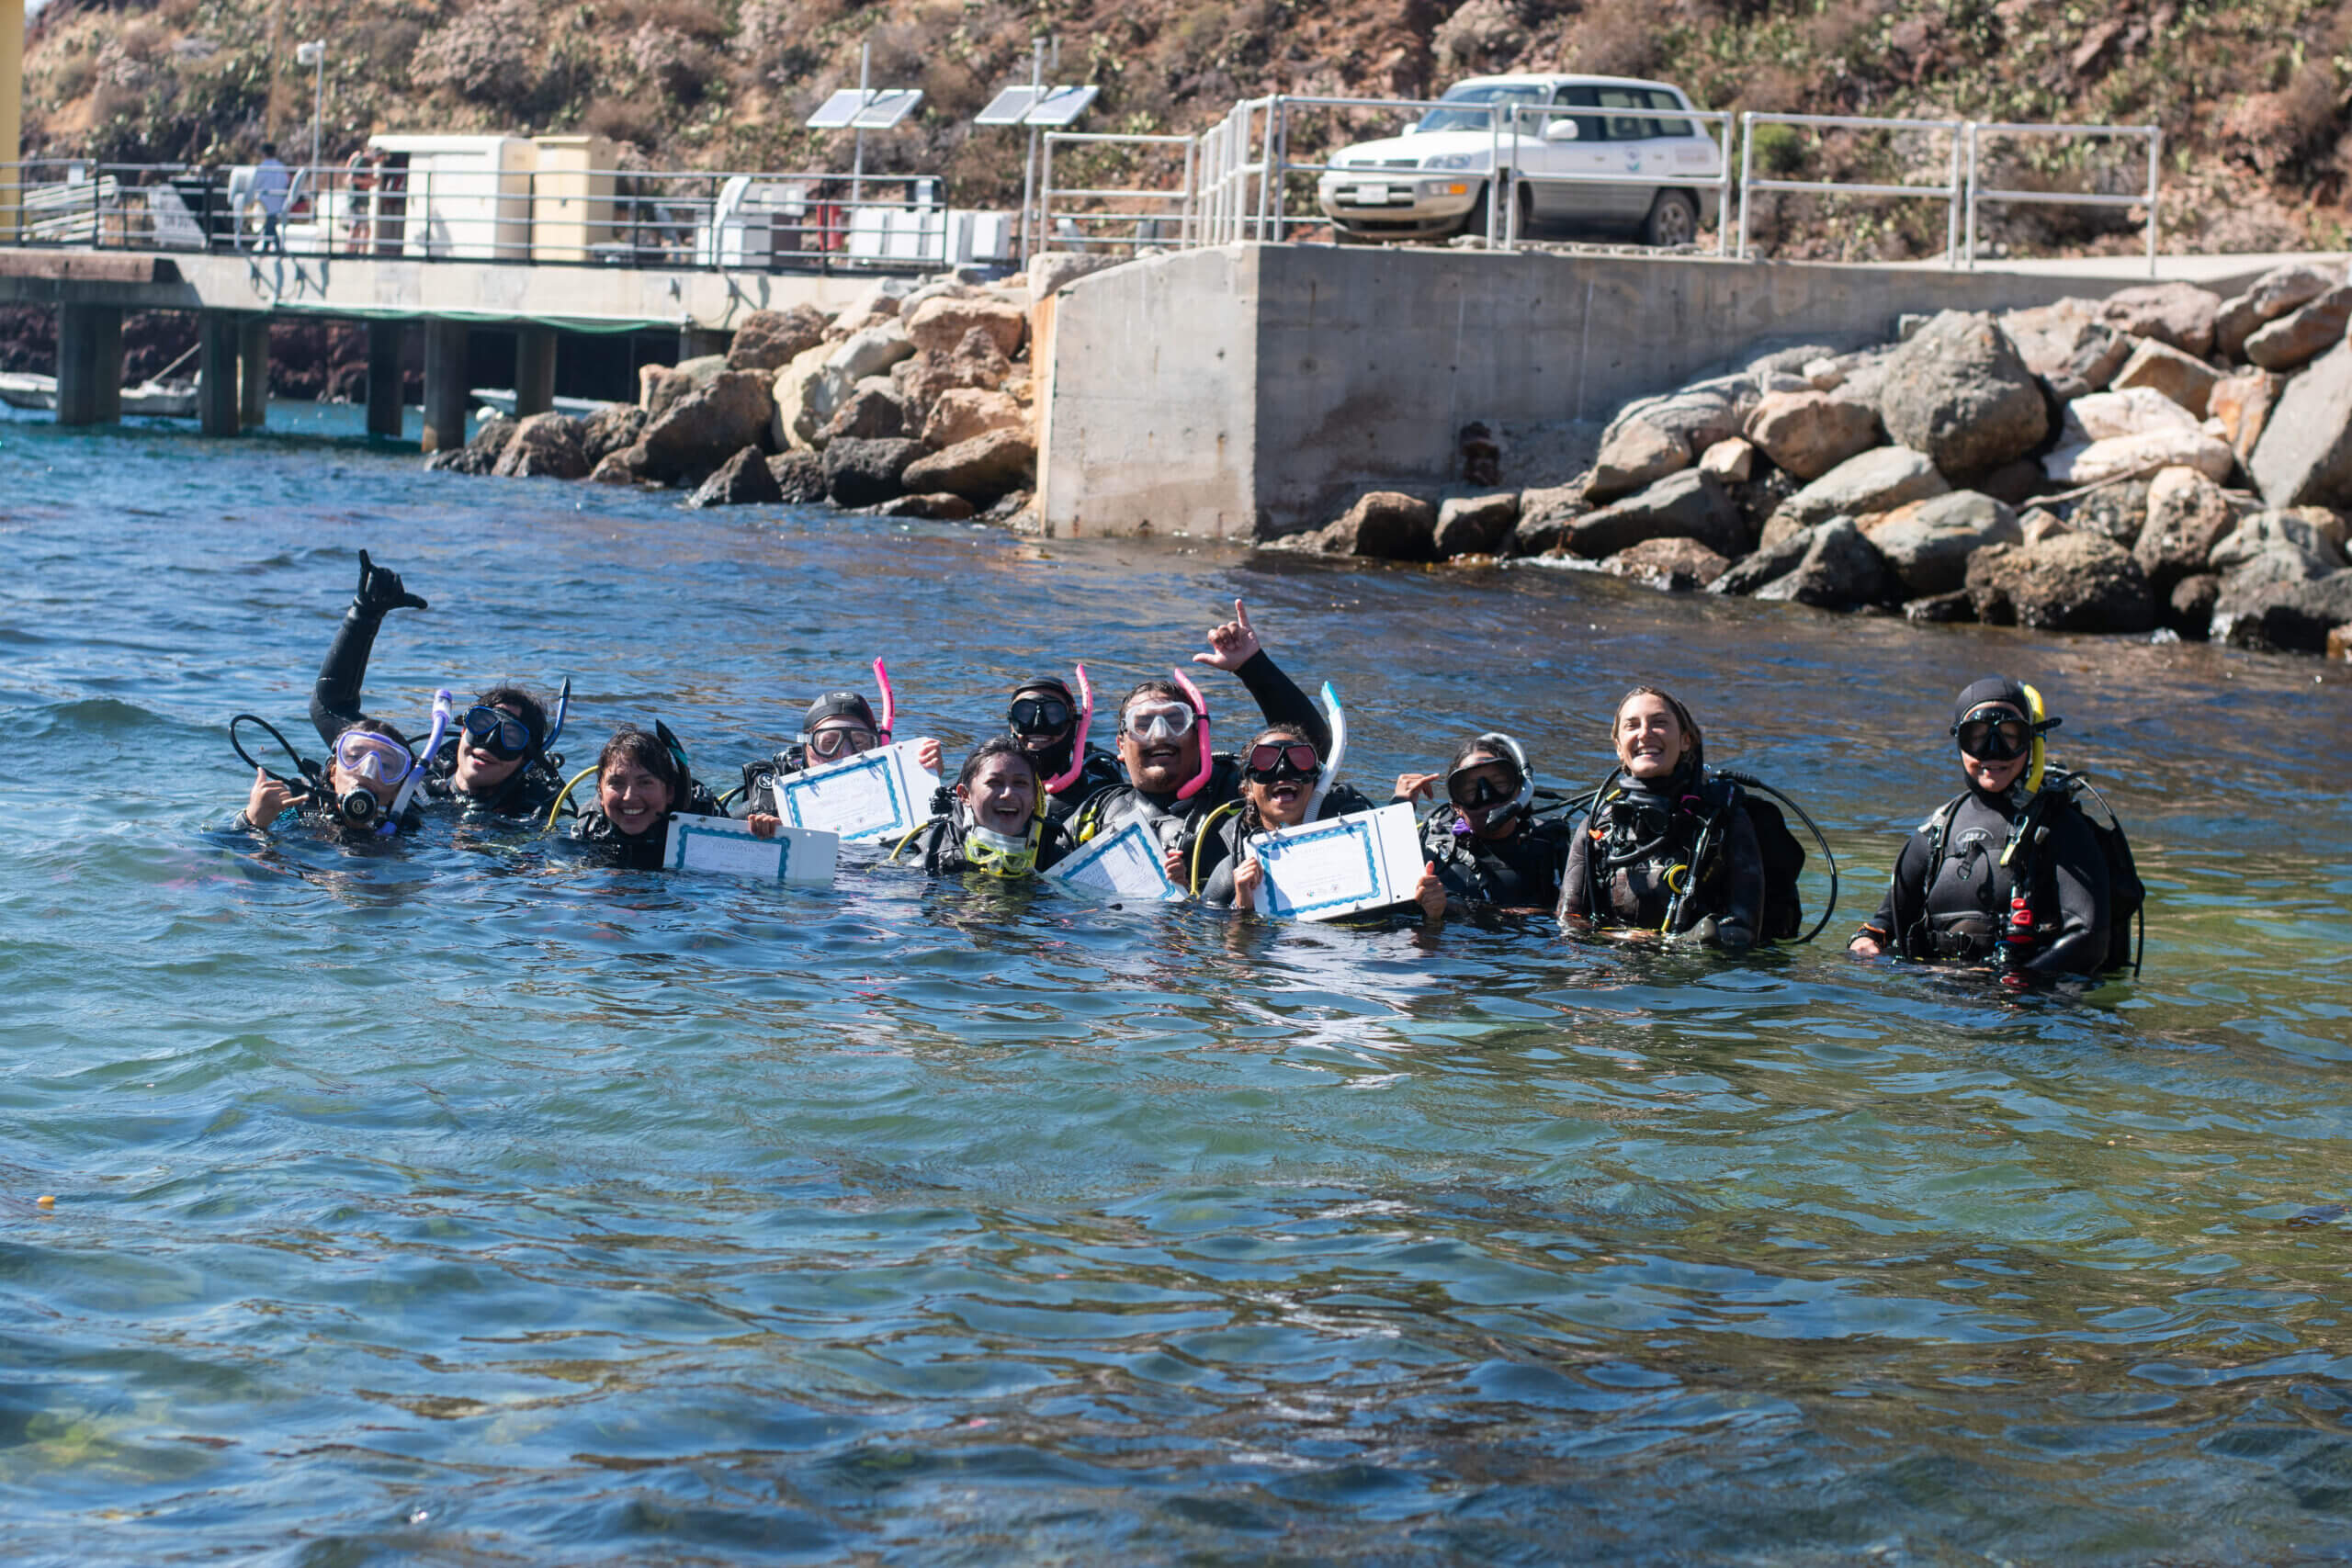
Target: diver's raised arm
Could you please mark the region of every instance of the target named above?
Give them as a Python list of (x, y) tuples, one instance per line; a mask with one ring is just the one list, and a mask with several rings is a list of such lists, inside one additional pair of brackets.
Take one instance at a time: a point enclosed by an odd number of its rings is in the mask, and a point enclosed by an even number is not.
[(1332, 742), (1329, 728), (1322, 711), (1265, 652), (1243, 602), (1234, 601), (1234, 619), (1213, 627), (1207, 635), (1210, 651), (1193, 655), (1193, 660), (1236, 674), (1250, 692), (1268, 724), (1296, 726), (1304, 731), (1319, 752), (1328, 755)]
[(365, 549), (359, 553), (360, 573), (356, 591), (318, 673), (310, 705), (311, 719), (322, 740), (331, 745), (342, 731), (367, 716), (360, 705), (362, 686), (376, 635), (384, 615), (396, 607), (427, 608), (427, 601), (406, 591), (397, 572), (373, 564)]

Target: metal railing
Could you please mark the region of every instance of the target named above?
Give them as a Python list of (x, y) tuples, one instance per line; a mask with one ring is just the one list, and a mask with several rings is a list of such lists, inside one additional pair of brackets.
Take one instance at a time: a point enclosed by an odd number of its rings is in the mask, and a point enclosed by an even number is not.
[(1195, 164), (1198, 190), (1195, 201), (1195, 220), (1187, 240), (1190, 244), (1210, 246), (1260, 240), (1267, 231), (1270, 155), (1273, 134), (1273, 98), (1259, 98), (1238, 103), (1220, 121), (1203, 133)]
[[(1080, 250), (1123, 246), (1137, 249), (1147, 245), (1183, 246), (1193, 230), (1196, 164), (1202, 139), (1180, 135), (1049, 131), (1043, 136), (1037, 209), (1039, 240)], [(1182, 148), (1182, 183), (1173, 190), (1143, 186), (1056, 186), (1053, 182), (1055, 149), (1067, 146), (1178, 147)], [(1090, 232), (1078, 225), (1127, 226), (1125, 234)], [(1125, 203), (1106, 209), (1095, 206), (1054, 208), (1057, 197), (1077, 203)], [(1057, 231), (1057, 219), (1066, 230)]]
[(265, 192), (257, 169), (39, 160), (0, 165), (0, 243), (139, 250), (269, 252), (293, 256), (451, 260), (511, 264), (809, 271), (917, 269), (1015, 259), (1011, 215), (955, 209), (937, 198), (938, 179), (926, 175), (575, 169), (379, 168), (361, 175), (348, 165), (285, 168), (286, 186)]
[[(2146, 207), (2145, 252), (2151, 276), (2156, 276), (2162, 134), (2159, 127), (2074, 126), (2042, 123), (1968, 123), (1966, 127), (1966, 207), (1964, 223), (1965, 263), (1972, 267), (1976, 264), (1980, 204), (1985, 202), (2115, 208)], [(2064, 192), (1989, 188), (1983, 185), (1981, 140), (1987, 135), (2102, 139), (2143, 139), (2147, 144), (2146, 185), (2139, 193)]]
[[(1942, 199), (1948, 205), (1948, 265), (1961, 265), (1961, 233), (1964, 185), (1965, 121), (1765, 113), (1749, 110), (1741, 116), (1742, 143), (1737, 258), (1747, 259), (1752, 195), (1758, 191), (1824, 192), (1889, 198)], [(1757, 178), (1752, 171), (1756, 150), (1756, 127), (1760, 124), (1812, 128), (1889, 130), (1899, 133), (1947, 133), (1951, 139), (1949, 179), (1941, 186)]]

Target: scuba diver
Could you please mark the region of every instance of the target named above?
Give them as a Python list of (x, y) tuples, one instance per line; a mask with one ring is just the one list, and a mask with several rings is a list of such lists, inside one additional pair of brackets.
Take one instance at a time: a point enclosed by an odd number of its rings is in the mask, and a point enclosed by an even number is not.
[(1457, 916), (1476, 910), (1554, 910), (1576, 831), (1569, 822), (1535, 815), (1536, 788), (1524, 751), (1510, 735), (1488, 731), (1465, 741), (1455, 750), (1443, 773), (1406, 773), (1397, 778), (1394, 798), (1404, 803), (1430, 796), (1442, 782), (1447, 799), (1421, 821), (1422, 845), (1448, 896), (1449, 908)]
[(2022, 984), (2027, 976), (2092, 975), (2132, 960), (2129, 926), (2144, 897), (2127, 844), (2110, 809), (2104, 827), (2081, 809), (2077, 792), (2097, 793), (2076, 776), (2047, 764), (2044, 736), (2063, 721), (2046, 714), (2041, 696), (2030, 684), (1990, 676), (1967, 685), (1956, 701), (1951, 728), (1966, 788), (1916, 829), (1898, 855), (1884, 902), (1849, 943), (1850, 953), (1992, 965), (2007, 981)]
[[(385, 837), (416, 829), (422, 819), (415, 800), (426, 773), (407, 739), (395, 727), (378, 719), (360, 719), (334, 737), (324, 767), (295, 756), (303, 784), (271, 774), (259, 765), (237, 824), (268, 837), (291, 810), (294, 820), (311, 829), (344, 834)], [(435, 734), (437, 738), (446, 727), (450, 706), (446, 701), (437, 707)]]
[[(461, 716), (454, 738), (433, 748), (426, 758), (422, 795), (430, 801), (447, 801), (505, 817), (535, 818), (546, 812), (562, 786), (561, 758), (551, 751), (568, 712), (570, 686), (566, 682), (552, 725), (542, 703), (517, 684), (501, 684), (484, 691)], [(319, 671), (311, 702), (311, 717), (322, 740), (332, 746), (343, 731), (365, 720), (359, 695), (374, 642), (385, 615), (395, 608), (427, 608), (426, 600), (406, 591), (397, 572), (374, 565), (363, 549), (358, 587)]]
[[(848, 689), (826, 693), (811, 703), (805, 715), (801, 734), (796, 741), (770, 756), (743, 764), (741, 788), (729, 794), (736, 817), (776, 816), (779, 808), (775, 784), (779, 777), (842, 761), (892, 743), (892, 726), (896, 716), (895, 696), (884, 661), (877, 659), (874, 665), (885, 708), (879, 721), (865, 696)], [(936, 739), (922, 738), (917, 741), (919, 764), (935, 775), (942, 770), (943, 751)]]
[(892, 852), (892, 860), (920, 840), (923, 868), (933, 876), (979, 873), (1009, 879), (1030, 877), (1058, 863), (1074, 847), (1065, 829), (1044, 807), (1043, 780), (1035, 754), (1014, 736), (998, 736), (980, 742), (966, 761), (951, 791), (942, 791), (947, 810), (906, 836)]
[(1701, 729), (1681, 702), (1656, 688), (1637, 686), (1622, 700), (1611, 727), (1618, 764), (1597, 792), (1584, 830), (1573, 836), (1556, 910), (1561, 921), (1651, 931), (1731, 950), (1747, 948), (1762, 931), (1767, 884), (1765, 860), (1738, 784), (1708, 773)]
[[(1262, 865), (1250, 848), (1251, 839), (1260, 833), (1374, 809), (1374, 803), (1357, 790), (1336, 783), (1308, 733), (1298, 725), (1273, 724), (1260, 732), (1240, 754), (1241, 780), (1237, 799), (1214, 810), (1201, 830), (1193, 860), (1214, 864), (1204, 883), (1195, 876), (1187, 884), (1205, 906), (1252, 911), (1264, 879)], [(1426, 866), (1409, 903), (1396, 908), (1417, 909), (1427, 925), (1441, 924), (1446, 910), (1445, 891), (1433, 866)]]
[[(639, 870), (661, 869), (664, 862), (670, 818), (674, 816), (724, 816), (724, 811), (709, 790), (693, 778), (685, 753), (665, 725), (657, 722), (652, 733), (628, 723), (622, 725), (602, 749), (595, 764), (596, 805), (578, 814), (570, 833), (573, 840), (605, 848), (620, 868)], [(549, 820), (570, 795), (568, 784)]]
[[(1180, 887), (1191, 886), (1196, 871), (1191, 862), (1208, 814), (1238, 798), (1243, 772), (1238, 757), (1211, 752), (1207, 700), (1182, 671), (1171, 671), (1172, 680), (1146, 680), (1131, 691), (1120, 705), (1118, 746), (1125, 780), (1096, 793), (1071, 819), (1080, 844), (1136, 820), (1148, 825), (1159, 844), (1170, 876)], [(1295, 726), (1321, 753), (1332, 744), (1329, 729), (1311, 701), (1265, 652), (1241, 601), (1236, 600), (1234, 619), (1209, 631), (1210, 652), (1193, 654), (1192, 661), (1235, 673), (1255, 698), (1268, 725)], [(1216, 866), (1205, 855), (1196, 874), (1204, 876)]]
[(1044, 675), (1023, 682), (1012, 694), (1007, 716), (1007, 731), (1035, 761), (1046, 791), (1048, 814), (1058, 823), (1073, 816), (1097, 793), (1123, 782), (1118, 755), (1091, 743), (1086, 737), (1093, 713), (1093, 693), (1083, 664), (1077, 666), (1078, 695), (1058, 676)]

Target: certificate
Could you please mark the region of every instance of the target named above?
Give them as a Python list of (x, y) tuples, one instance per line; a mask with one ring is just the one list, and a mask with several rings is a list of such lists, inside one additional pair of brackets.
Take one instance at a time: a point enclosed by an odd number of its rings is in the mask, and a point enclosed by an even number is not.
[(790, 826), (825, 830), (849, 841), (900, 837), (930, 818), (930, 802), (941, 781), (915, 760), (919, 742), (907, 740), (775, 779), (778, 815)]
[(1255, 905), (1259, 912), (1274, 917), (1322, 920), (1391, 906), (1408, 900), (1427, 862), (1412, 807), (1401, 803), (1317, 823), (1283, 829), (1250, 838), (1243, 850), (1256, 856), (1265, 874)]
[(1089, 842), (1044, 874), (1051, 881), (1113, 897), (1172, 900), (1184, 897), (1167, 876), (1159, 843), (1147, 822), (1133, 819), (1115, 831)]
[(673, 816), (670, 820), (663, 866), (672, 870), (707, 872), (804, 885), (830, 886), (832, 881), (840, 837), (832, 832), (781, 827), (773, 839), (754, 836), (747, 823), (725, 818)]

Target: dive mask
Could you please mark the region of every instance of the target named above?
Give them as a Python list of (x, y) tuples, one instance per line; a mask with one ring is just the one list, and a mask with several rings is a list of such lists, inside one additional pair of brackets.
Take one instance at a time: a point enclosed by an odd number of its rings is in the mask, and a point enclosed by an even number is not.
[(352, 776), (392, 786), (402, 781), (415, 764), (413, 757), (405, 747), (387, 737), (365, 731), (345, 730), (335, 739), (332, 754), (336, 764)]
[(875, 748), (879, 738), (875, 730), (853, 725), (830, 727), (821, 726), (809, 734), (807, 744), (809, 754), (821, 760), (831, 761), (863, 753)]
[(1006, 835), (976, 824), (966, 829), (963, 840), (964, 856), (973, 870), (1009, 878), (1031, 874), (1036, 868), (1037, 846), (1033, 837)]
[(462, 720), (463, 729), (473, 745), (499, 761), (514, 761), (527, 755), (534, 741), (528, 726), (523, 719), (500, 708), (477, 704), (466, 713)]
[(1304, 742), (1265, 742), (1252, 747), (1245, 761), (1245, 771), (1250, 777), (1261, 783), (1273, 783), (1286, 776), (1306, 779), (1316, 777), (1322, 770), (1321, 761), (1314, 746)]
[(1009, 711), (1008, 723), (1013, 732), (1025, 735), (1057, 735), (1069, 726), (1074, 712), (1067, 702), (1050, 696), (1035, 697), (1024, 696), (1014, 701)]
[(2038, 726), (2005, 705), (1973, 710), (1954, 724), (1951, 732), (1957, 739), (1960, 751), (1984, 761), (2007, 761), (2028, 754), (2036, 735), (2055, 726), (2055, 720)]
[(1128, 709), (1123, 720), (1123, 727), (1126, 734), (1140, 741), (1180, 739), (1193, 730), (1197, 716), (1193, 706), (1180, 703), (1136, 705)]
[[(1517, 783), (1507, 788), (1498, 786), (1493, 779), (1482, 773), (1472, 774), (1466, 770), (1447, 779), (1448, 797), (1457, 808), (1464, 811), (1491, 808), (1516, 800), (1518, 794)], [(1496, 765), (1489, 762), (1476, 764), (1481, 769)]]

